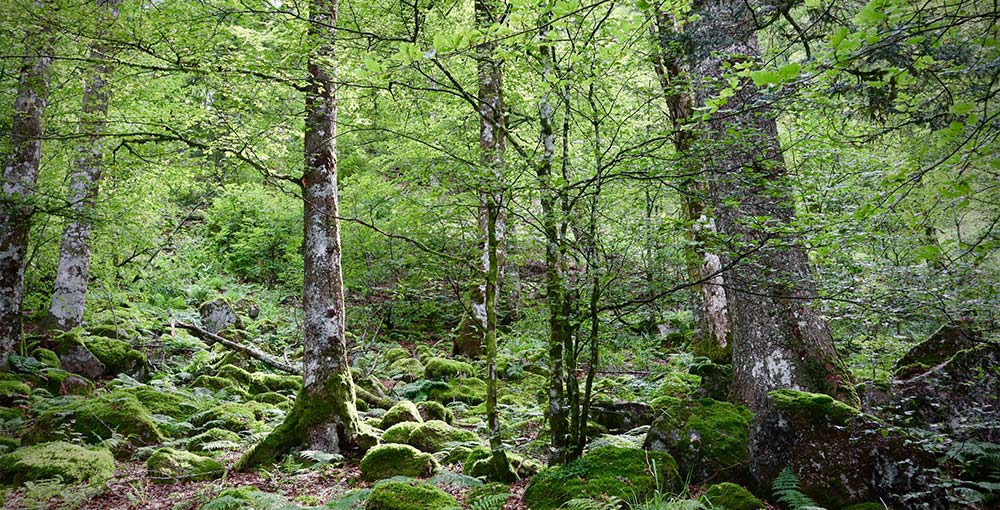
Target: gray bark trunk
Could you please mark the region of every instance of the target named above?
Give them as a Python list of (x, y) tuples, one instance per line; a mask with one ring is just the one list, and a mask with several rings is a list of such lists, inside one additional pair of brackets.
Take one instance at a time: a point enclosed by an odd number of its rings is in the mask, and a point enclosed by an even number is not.
[[(719, 230), (737, 244), (737, 251), (751, 254), (725, 274), (733, 334), (734, 385), (736, 397), (756, 411), (764, 409), (768, 392), (783, 387), (825, 393), (853, 404), (856, 400), (849, 374), (836, 351), (826, 322), (809, 304), (815, 293), (814, 279), (806, 254), (797, 237), (786, 232), (795, 215), (774, 117), (768, 111), (759, 90), (749, 81), (743, 82), (726, 105), (711, 118), (697, 148), (709, 171), (714, 210)], [(696, 21), (686, 24), (687, 40), (692, 42), (688, 63), (696, 93), (695, 104), (702, 105), (718, 91), (728, 65), (747, 60), (758, 61), (760, 56), (753, 13), (748, 3), (737, 0), (710, 0), (695, 3)], [(768, 218), (764, 224), (755, 223), (755, 218)]]
[[(80, 131), (84, 136), (70, 181), (70, 191), (68, 197), (70, 216), (63, 230), (56, 279), (49, 312), (53, 327), (66, 331), (80, 325), (83, 320), (91, 259), (89, 242), (94, 220), (93, 215), (99, 184), (103, 171), (104, 139), (101, 132), (105, 129), (110, 92), (109, 82), (113, 69), (107, 57), (107, 46), (98, 37), (92, 45), (89, 52), (92, 62), (82, 101)], [(99, 0), (97, 5), (105, 11), (101, 14), (109, 21), (117, 18), (120, 0)]]
[(11, 152), (6, 158), (3, 172), (2, 191), (0, 195), (0, 369), (6, 368), (8, 359), (20, 342), (22, 323), (21, 310), (29, 228), (34, 209), (32, 202), (39, 170), (43, 129), (42, 120), (48, 102), (49, 82), (49, 70), (54, 56), (45, 30), (37, 29), (28, 36), (28, 43), (36, 46), (26, 48), (26, 55), (22, 62), (11, 128)]

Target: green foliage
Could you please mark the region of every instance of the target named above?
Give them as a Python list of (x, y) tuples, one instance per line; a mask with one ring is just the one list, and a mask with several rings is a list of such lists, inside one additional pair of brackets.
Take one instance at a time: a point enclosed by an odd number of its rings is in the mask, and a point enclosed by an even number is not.
[(368, 451), (361, 461), (360, 468), (364, 479), (372, 481), (398, 476), (419, 477), (428, 477), (434, 474), (439, 470), (440, 466), (431, 454), (423, 453), (410, 445), (389, 443), (375, 446)]
[(174, 483), (185, 480), (197, 481), (217, 478), (223, 476), (225, 469), (219, 461), (206, 457), (185, 451), (171, 448), (162, 448), (153, 453), (146, 461), (147, 470), (150, 478), (160, 483)]
[(785, 467), (772, 483), (772, 493), (779, 503), (787, 510), (802, 510), (808, 508), (819, 507), (815, 502), (801, 491), (799, 487), (799, 480), (789, 467)]
[(87, 481), (93, 484), (99, 484), (110, 478), (114, 473), (114, 458), (107, 449), (90, 449), (69, 443), (58, 441), (20, 448), (10, 453), (0, 456), (0, 482), (14, 484), (53, 478), (57, 478), (65, 482), (78, 482)]

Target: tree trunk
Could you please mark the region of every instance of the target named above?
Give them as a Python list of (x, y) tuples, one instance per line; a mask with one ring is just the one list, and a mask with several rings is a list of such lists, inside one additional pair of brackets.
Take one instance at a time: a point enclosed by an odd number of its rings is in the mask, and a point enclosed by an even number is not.
[(691, 151), (697, 136), (688, 128), (694, 109), (693, 98), (684, 81), (685, 77), (670, 17), (665, 13), (659, 15), (653, 29), (660, 51), (654, 58), (654, 68), (664, 92), (674, 133), (673, 139), (675, 150), (681, 162), (682, 175), (680, 186), (682, 193), (682, 214), (687, 227), (686, 237), (689, 241), (685, 249), (685, 257), (689, 279), (692, 283), (692, 308), (694, 315), (694, 333), (692, 344), (695, 354), (706, 356), (717, 362), (730, 363), (732, 348), (729, 338), (729, 322), (721, 258), (705, 249), (706, 244), (717, 229), (705, 206), (710, 194), (709, 184), (704, 175), (701, 159)]
[[(89, 53), (92, 62), (82, 101), (82, 112), (79, 130), (85, 142), (79, 149), (79, 154), (70, 181), (70, 191), (68, 197), (70, 216), (63, 230), (56, 279), (49, 312), (52, 326), (65, 331), (81, 325), (84, 313), (91, 257), (89, 242), (94, 220), (93, 215), (99, 183), (102, 175), (104, 151), (102, 131), (105, 129), (110, 91), (109, 82), (113, 68), (107, 57), (107, 46), (99, 36), (91, 44)], [(120, 0), (98, 0), (97, 4), (102, 11), (101, 15), (108, 23), (117, 17)]]
[[(490, 199), (501, 207), (497, 212), (496, 224), (498, 277), (494, 299), (498, 298), (503, 279), (506, 256), (506, 214), (502, 207), (502, 187), (494, 185), (503, 181), (506, 123), (502, 93), (502, 76), (499, 62), (494, 59), (495, 42), (489, 39), (476, 47), (479, 74), (478, 111), (480, 123), (480, 162), (484, 171), (483, 180), (485, 184), (480, 192), (479, 221), (482, 250), (482, 271), (488, 273), (491, 269), (489, 241), (487, 231), (489, 227), (489, 205)], [(459, 333), (453, 344), (453, 354), (475, 357), (481, 355), (487, 327), (485, 286), (481, 284), (471, 292), (470, 310), (459, 326)], [(499, 9), (495, 9), (494, 0), (475, 0), (475, 20), (477, 28), (485, 32), (497, 23)], [(486, 193), (494, 193), (494, 197), (487, 197)]]
[(244, 469), (276, 457), (294, 446), (352, 457), (361, 455), (377, 441), (377, 437), (360, 421), (356, 409), (356, 396), (348, 359), (345, 335), (345, 311), (339, 230), (336, 140), (336, 122), (337, 110), (334, 57), (338, 0), (311, 0), (309, 33), (318, 43), (318, 50), (311, 56), (309, 66), (309, 89), (306, 96), (305, 168), (302, 180), (304, 207), (304, 386), (285, 422), (241, 459), (236, 469)]
[[(748, 255), (725, 275), (732, 323), (735, 395), (755, 412), (764, 409), (768, 392), (780, 388), (793, 388), (824, 393), (850, 403), (857, 403), (849, 372), (838, 355), (826, 322), (809, 304), (815, 292), (814, 278), (805, 251), (796, 236), (787, 232), (795, 216), (774, 116), (769, 112), (757, 87), (745, 79), (727, 104), (710, 118), (707, 129), (694, 149), (707, 166), (710, 177), (712, 200), (719, 230), (736, 244), (736, 251)], [(693, 41), (687, 63), (696, 92), (695, 103), (702, 106), (717, 93), (729, 66), (748, 60), (757, 61), (760, 56), (753, 13), (748, 3), (736, 0), (707, 0), (695, 4), (696, 20), (686, 24), (686, 40)]]
[(29, 44), (22, 62), (11, 128), (10, 152), (5, 162), (0, 200), (0, 369), (6, 368), (8, 359), (20, 343), (22, 325), (21, 306), (29, 229), (34, 209), (32, 202), (39, 170), (43, 129), (42, 120), (48, 102), (49, 84), (49, 71), (53, 58), (49, 37), (43, 29), (33, 29), (28, 35)]

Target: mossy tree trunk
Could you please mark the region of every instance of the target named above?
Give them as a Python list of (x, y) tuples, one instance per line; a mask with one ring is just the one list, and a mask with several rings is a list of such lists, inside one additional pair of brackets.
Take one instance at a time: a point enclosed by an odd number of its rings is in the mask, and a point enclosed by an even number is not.
[(32, 203), (40, 164), (44, 113), (48, 104), (49, 88), (49, 69), (54, 58), (47, 30), (40, 27), (30, 27), (26, 38), (27, 42), (20, 70), (10, 134), (10, 152), (5, 159), (0, 192), (0, 369), (7, 367), (8, 358), (19, 346), (22, 328), (21, 303), (23, 293), (29, 230), (34, 208)]
[[(91, 61), (88, 79), (82, 99), (82, 112), (79, 130), (84, 139), (70, 179), (68, 201), (71, 215), (63, 230), (54, 290), (49, 311), (51, 324), (58, 329), (66, 331), (81, 325), (84, 313), (91, 257), (89, 242), (94, 221), (93, 214), (99, 183), (103, 172), (104, 140), (102, 133), (106, 125), (110, 88), (109, 82), (113, 69), (107, 54), (108, 50), (104, 34), (98, 34), (90, 46), (89, 55)], [(105, 28), (117, 18), (120, 0), (97, 0), (98, 14)]]
[(296, 446), (352, 457), (361, 455), (377, 442), (377, 438), (360, 420), (355, 407), (356, 397), (350, 370), (345, 337), (345, 312), (339, 231), (336, 142), (337, 103), (334, 58), (338, 1), (334, 0), (311, 0), (309, 32), (316, 46), (309, 63), (309, 87), (306, 98), (305, 170), (302, 179), (305, 230), (304, 235), (304, 385), (284, 423), (244, 456), (237, 465), (237, 469), (244, 469), (272, 459)]
[[(725, 275), (733, 335), (734, 389), (737, 398), (755, 411), (765, 408), (767, 392), (781, 388), (794, 388), (824, 393), (853, 404), (856, 400), (850, 376), (836, 350), (827, 323), (810, 305), (816, 292), (812, 270), (800, 240), (790, 231), (794, 218), (793, 199), (789, 190), (789, 178), (779, 143), (776, 122), (757, 86), (745, 79), (736, 85), (732, 99), (711, 117), (692, 150), (705, 162), (711, 181), (712, 203), (719, 230), (736, 246), (727, 261), (738, 261)], [(755, 17), (750, 3), (737, 0), (705, 0), (694, 3), (693, 17), (684, 26), (684, 40), (691, 42), (685, 64), (691, 73), (696, 105), (703, 106), (728, 82), (724, 76), (733, 65), (758, 62), (761, 55), (756, 36)]]
[(692, 309), (695, 317), (693, 343), (696, 354), (708, 356), (717, 362), (728, 363), (732, 348), (729, 339), (729, 315), (720, 256), (705, 248), (716, 231), (716, 225), (706, 204), (710, 197), (709, 184), (703, 172), (704, 168), (698, 154), (691, 152), (697, 137), (690, 125), (694, 111), (694, 101), (682, 63), (682, 44), (673, 28), (674, 20), (667, 13), (660, 13), (651, 28), (660, 50), (653, 58), (654, 68), (665, 96), (673, 131), (674, 148), (681, 160), (680, 184), (683, 219), (687, 225), (686, 236), (689, 242), (685, 248), (685, 258), (689, 280), (692, 284)]

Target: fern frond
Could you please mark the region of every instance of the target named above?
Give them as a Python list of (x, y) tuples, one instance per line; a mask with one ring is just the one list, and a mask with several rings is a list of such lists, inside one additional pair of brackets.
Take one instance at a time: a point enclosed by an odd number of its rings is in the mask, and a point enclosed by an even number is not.
[(788, 510), (803, 510), (821, 508), (818, 504), (801, 491), (799, 484), (799, 480), (790, 467), (786, 467), (778, 476), (772, 484), (772, 493), (781, 505)]
[(510, 495), (506, 493), (502, 493), (500, 494), (496, 494), (484, 496), (479, 498), (475, 501), (472, 501), (470, 505), (470, 510), (502, 510)]

